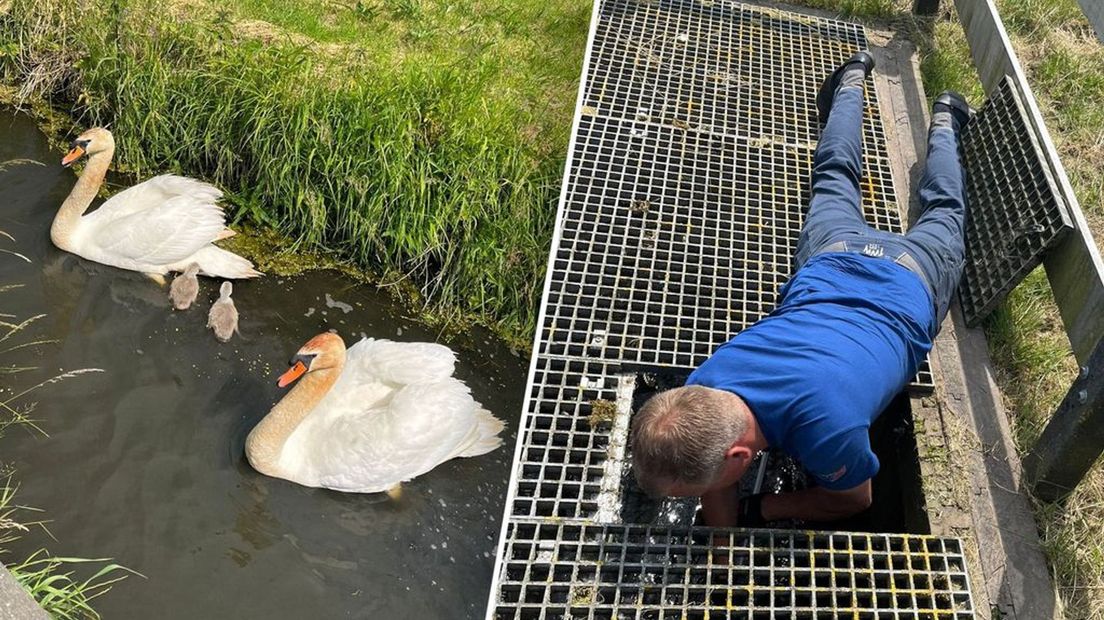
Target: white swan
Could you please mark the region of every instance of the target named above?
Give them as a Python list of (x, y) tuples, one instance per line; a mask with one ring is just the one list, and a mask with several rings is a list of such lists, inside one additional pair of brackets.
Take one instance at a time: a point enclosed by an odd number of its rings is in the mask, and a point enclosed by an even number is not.
[(258, 472), (307, 486), (362, 493), (388, 491), (394, 496), (401, 484), (453, 458), (478, 456), (495, 449), (503, 442), (497, 435), (505, 425), (473, 399), (466, 384), (452, 377), (456, 355), (446, 346), (430, 343), (399, 343), (386, 340), (363, 339), (346, 350), (343, 340), (334, 333), (323, 333), (308, 341), (291, 360), (291, 368), (278, 379), (281, 388), (303, 378), (248, 435), (245, 455)]
[(115, 146), (112, 134), (104, 128), (93, 128), (81, 134), (72, 144), (72, 149), (61, 162), (66, 167), (87, 154), (89, 159), (86, 169), (57, 213), (51, 228), (51, 239), (57, 247), (92, 261), (148, 274), (161, 281), (164, 274), (174, 271), (183, 272), (191, 263), (197, 263), (202, 274), (229, 279), (251, 278), (261, 275), (248, 260), (213, 245), (213, 241), (234, 235), (226, 226), (223, 212), (216, 202), (222, 195), (221, 191), (206, 183), (174, 175), (158, 176), (116, 194), (91, 213), (85, 214), (104, 179), (112, 158)]

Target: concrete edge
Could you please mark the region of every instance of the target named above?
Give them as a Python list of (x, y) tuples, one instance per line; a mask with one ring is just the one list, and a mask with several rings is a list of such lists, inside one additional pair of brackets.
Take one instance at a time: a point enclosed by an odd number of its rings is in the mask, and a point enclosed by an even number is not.
[(30, 595), (15, 579), (0, 562), (0, 620), (49, 620), (50, 616), (44, 611)]
[[(986, 571), (980, 559), (979, 544), (974, 531), (969, 492), (964, 486), (947, 482), (961, 479), (963, 465), (938, 408), (941, 367), (938, 351), (933, 351), (931, 358), (933, 376), (937, 377), (935, 394), (925, 397), (913, 396), (910, 401), (921, 481), (927, 527), (932, 534), (963, 538), (975, 613), (978, 618), (990, 619), (992, 604), (990, 593), (982, 578)], [(891, 157), (890, 162), (902, 219), (911, 223), (918, 214), (919, 206), (914, 190), (919, 184), (926, 145), (927, 115), (927, 98), (921, 80), (917, 48), (902, 36), (886, 32), (869, 32), (877, 67), (875, 75), (884, 127)]]
[(968, 485), (971, 513), (981, 566), (995, 615), (999, 611), (1002, 617), (1028, 620), (1064, 617), (1041, 543), (1030, 500), (1021, 484), (1021, 467), (983, 330), (967, 328), (960, 309), (955, 305), (935, 345), (940, 367), (935, 376), (941, 388), (938, 401), (939, 411), (951, 449), (962, 469), (955, 475)]
[[(1061, 617), (1061, 610), (1038, 534), (1031, 505), (1020, 484), (1020, 465), (983, 330), (967, 328), (956, 302), (935, 344), (931, 357), (937, 392), (931, 397), (914, 397), (911, 402), (928, 524), (932, 534), (961, 537), (965, 543), (976, 616), (980, 618), (1039, 619)], [(912, 189), (919, 183), (926, 146), (928, 112), (916, 46), (899, 34), (870, 33), (878, 66), (877, 83), (899, 202), (909, 221), (914, 221), (919, 207)]]

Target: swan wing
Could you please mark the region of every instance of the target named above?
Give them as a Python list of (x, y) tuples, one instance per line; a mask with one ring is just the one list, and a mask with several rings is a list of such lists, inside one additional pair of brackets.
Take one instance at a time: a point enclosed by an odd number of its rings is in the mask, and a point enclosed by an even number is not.
[(92, 245), (99, 254), (136, 264), (158, 266), (174, 264), (188, 258), (213, 241), (224, 228), (224, 215), (217, 205), (189, 196), (177, 195), (151, 207), (118, 218), (93, 222), (83, 235), (83, 242)]
[[(464, 384), (455, 380), (407, 386), (381, 398), (370, 395), (344, 395), (338, 400), (320, 403), (308, 420), (315, 418), (308, 431), (306, 419), (294, 435), (306, 430), (312, 436), (306, 441), (289, 441), (280, 460), (306, 474), (302, 479), (317, 486), (352, 492), (380, 492), (425, 473), (442, 463), (463, 453), (480, 439), (475, 413), (477, 407)], [(365, 409), (357, 402), (373, 402)]]
[(347, 358), (347, 364), (356, 363), (359, 372), (384, 382), (400, 385), (444, 379), (452, 376), (455, 366), (456, 357), (453, 351), (446, 346), (434, 343), (414, 342), (396, 342), (384, 339), (365, 338), (352, 347), (349, 352), (357, 351), (355, 358)]
[(455, 379), (411, 384), (398, 389), (391, 399), (388, 412), (395, 435), (393, 442), (395, 459), (404, 461), (403, 480), (408, 480), (429, 471), (444, 462), (463, 454), (480, 439), (480, 426), (477, 414), (479, 407), (465, 384)]
[(83, 217), (94, 220), (112, 220), (155, 207), (168, 200), (177, 196), (187, 196), (198, 202), (214, 205), (222, 196), (222, 192), (213, 185), (185, 177), (174, 175), (160, 175), (130, 187), (116, 194), (104, 202), (98, 209)]

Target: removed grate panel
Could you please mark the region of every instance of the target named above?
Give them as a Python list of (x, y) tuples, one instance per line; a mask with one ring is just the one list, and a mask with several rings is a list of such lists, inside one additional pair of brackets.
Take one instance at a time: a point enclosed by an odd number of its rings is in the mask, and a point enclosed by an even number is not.
[(959, 620), (974, 618), (961, 542), (952, 538), (900, 535), (600, 525), (542, 520), (513, 520), (507, 528), (503, 559), (494, 598), (493, 617), (503, 620), (579, 618), (611, 620), (777, 618), (895, 618)]
[(967, 173), (967, 194), (969, 205), (966, 260), (959, 295), (967, 325), (975, 326), (1035, 267), (1040, 264), (1043, 254), (1072, 229), (1071, 219), (1050, 172), (1044, 155), (1036, 141), (1028, 117), (1013, 81), (1007, 76), (991, 94), (984, 107), (965, 129), (962, 141), (963, 157)]

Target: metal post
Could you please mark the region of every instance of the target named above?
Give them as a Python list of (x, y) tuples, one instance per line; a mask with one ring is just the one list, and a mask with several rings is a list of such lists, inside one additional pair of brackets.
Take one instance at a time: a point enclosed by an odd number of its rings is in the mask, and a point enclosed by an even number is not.
[(1040, 499), (1051, 502), (1063, 499), (1076, 487), (1104, 451), (1104, 341), (1097, 344), (1091, 356), (1029, 454), (1024, 458), (1025, 481)]
[(939, 9), (940, 0), (914, 0), (913, 9), (914, 13), (921, 16), (933, 16), (937, 14)]
[(1099, 2), (1099, 0), (1078, 0), (1079, 3), (1084, 13), (1093, 27), (1099, 40), (1104, 43), (1104, 3)]

